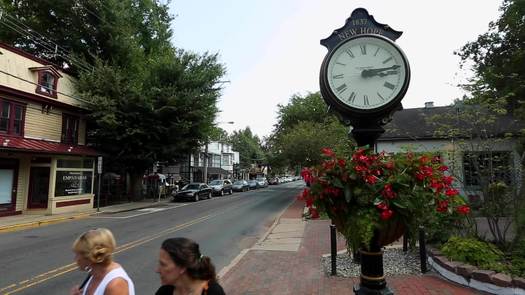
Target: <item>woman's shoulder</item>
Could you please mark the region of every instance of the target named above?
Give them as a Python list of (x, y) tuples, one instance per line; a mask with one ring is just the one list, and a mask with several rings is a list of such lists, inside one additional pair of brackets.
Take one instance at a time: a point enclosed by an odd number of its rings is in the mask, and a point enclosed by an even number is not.
[(207, 292), (204, 294), (211, 295), (225, 295), (225, 293), (222, 287), (216, 282), (214, 282), (209, 284)]
[(174, 286), (170, 285), (163, 285), (165, 286), (161, 286), (156, 292), (155, 295), (172, 295), (174, 290)]

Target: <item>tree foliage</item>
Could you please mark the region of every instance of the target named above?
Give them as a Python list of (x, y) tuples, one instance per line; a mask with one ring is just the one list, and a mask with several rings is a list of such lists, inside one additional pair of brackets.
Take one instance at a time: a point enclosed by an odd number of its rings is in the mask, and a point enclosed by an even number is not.
[(521, 118), (525, 118), (525, 108), (523, 102), (525, 94), (525, 0), (504, 0), (500, 9), (502, 13), (499, 19), (489, 24), (489, 30), (485, 33), (478, 36), (477, 40), (470, 42), (463, 46), (457, 54), (462, 58), (462, 65), (472, 64), (474, 76), (465, 87), (470, 93), (470, 99), (487, 101), (499, 104), (503, 102), (506, 106), (506, 110), (515, 111)]
[[(170, 28), (171, 17), (168, 12), (168, 3), (164, 4), (157, 0), (52, 0), (33, 1), (29, 0), (0, 0), (4, 16), (0, 22), (7, 30), (0, 30), (0, 38), (6, 42), (59, 65), (67, 64), (70, 72), (78, 77), (77, 95), (90, 102), (89, 129), (89, 141), (110, 157), (108, 164), (131, 173), (137, 185), (143, 173), (155, 161), (171, 161), (195, 149), (208, 138), (213, 131), (213, 122), (217, 113), (216, 103), (221, 91), (217, 84), (225, 73), (225, 68), (219, 61), (218, 55), (206, 53), (201, 55), (175, 48), (170, 42), (172, 35)], [(49, 44), (57, 45), (51, 49)], [(136, 185), (135, 194), (140, 186)], [(48, 36), (42, 40), (41, 35)]]
[(281, 170), (287, 168), (293, 168), (297, 166), (311, 166), (321, 163), (321, 148), (328, 147), (340, 151), (348, 150), (349, 146), (349, 142), (346, 128), (337, 120), (335, 116), (327, 112), (327, 107), (325, 103), (318, 92), (316, 93), (309, 93), (305, 96), (295, 95), (290, 98), (290, 102), (286, 105), (278, 105), (278, 120), (273, 133), (267, 141), (270, 166), (275, 170)]
[(239, 152), (240, 169), (250, 168), (252, 164), (266, 164), (266, 158), (261, 146), (261, 141), (257, 135), (253, 134), (250, 128), (247, 127), (243, 130), (234, 131), (229, 137), (229, 140), (232, 145), (233, 150)]

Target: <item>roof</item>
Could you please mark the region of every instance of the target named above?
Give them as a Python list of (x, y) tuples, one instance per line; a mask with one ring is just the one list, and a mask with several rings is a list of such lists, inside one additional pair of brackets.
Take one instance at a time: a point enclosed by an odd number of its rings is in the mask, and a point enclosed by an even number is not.
[(0, 151), (9, 151), (41, 153), (51, 154), (70, 155), (93, 156), (97, 156), (101, 154), (94, 149), (86, 146), (60, 143), (43, 140), (32, 139), (17, 137), (0, 136)]
[[(395, 113), (391, 122), (384, 126), (385, 131), (377, 141), (386, 141), (410, 139), (439, 139), (445, 137), (437, 135), (437, 131), (444, 126), (443, 124), (450, 125), (449, 129), (452, 128), (457, 128), (462, 131), (475, 133), (484, 130), (488, 136), (501, 136), (507, 133), (519, 133), (525, 126), (524, 124), (509, 114), (499, 116), (496, 121), (491, 124), (480, 125), (475, 123), (464, 116), (460, 108), (453, 106), (445, 106), (441, 107), (432, 107), (405, 109)], [(481, 112), (479, 107), (476, 109)]]

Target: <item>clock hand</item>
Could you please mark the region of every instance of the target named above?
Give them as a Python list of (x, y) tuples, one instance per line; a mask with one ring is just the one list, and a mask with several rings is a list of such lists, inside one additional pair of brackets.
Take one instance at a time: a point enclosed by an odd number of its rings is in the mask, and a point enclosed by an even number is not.
[(377, 75), (380, 77), (384, 77), (390, 75), (399, 73), (396, 71), (389, 71), (385, 73), (381, 72), (376, 74)]
[(362, 71), (361, 76), (365, 78), (367, 77), (371, 77), (375, 75), (378, 75), (380, 72), (388, 70), (395, 70), (399, 68), (401, 66), (397, 65), (392, 65), (394, 66), (389, 67), (374, 69), (366, 69)]

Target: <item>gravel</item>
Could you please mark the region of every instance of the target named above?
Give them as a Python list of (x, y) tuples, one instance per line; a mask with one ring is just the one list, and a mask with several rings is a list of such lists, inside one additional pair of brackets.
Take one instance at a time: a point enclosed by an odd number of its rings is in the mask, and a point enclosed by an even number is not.
[[(399, 248), (384, 248), (383, 258), (384, 274), (387, 276), (409, 274), (420, 274), (420, 267), (419, 250), (417, 249), (410, 251), (404, 252)], [(342, 277), (356, 277), (360, 275), (360, 265), (353, 262), (351, 256), (347, 253), (337, 255), (336, 261), (337, 269), (337, 276)], [(331, 258), (329, 254), (327, 257), (322, 257), (321, 261), (325, 274), (330, 275), (331, 271)]]

